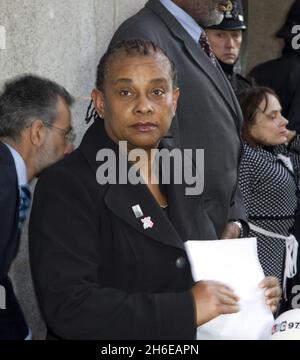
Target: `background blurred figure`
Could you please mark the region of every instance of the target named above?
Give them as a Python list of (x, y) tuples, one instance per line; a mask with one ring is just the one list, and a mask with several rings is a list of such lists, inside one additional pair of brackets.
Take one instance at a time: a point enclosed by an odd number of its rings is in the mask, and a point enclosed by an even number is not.
[(45, 168), (62, 158), (71, 148), (69, 142), (73, 140), (71, 122), (71, 116), (69, 107), (73, 101), (71, 97), (65, 89), (52, 81), (34, 76), (26, 75), (6, 83), (4, 90), (0, 95), (0, 285), (5, 288), (6, 296), (6, 308), (0, 310), (0, 339), (23, 339), (30, 337), (28, 328), (12, 287), (8, 274), (11, 264), (17, 254), (21, 229), (30, 208), (31, 196), (29, 186), (29, 182)]
[(243, 34), (246, 28), (242, 4), (241, 0), (231, 0), (228, 4), (223, 20), (220, 24), (211, 26), (206, 29), (207, 36), (217, 59), (231, 84), (235, 92), (239, 91), (252, 86), (252, 82), (236, 72), (235, 67), (238, 61), (243, 38)]
[[(300, 138), (296, 133), (286, 129), (288, 122), (281, 114), (281, 107), (278, 97), (271, 89), (258, 87), (245, 90), (239, 94), (239, 100), (244, 115), (243, 136), (245, 141), (244, 148), (244, 153), (241, 164), (239, 182), (243, 194), (250, 227), (250, 236), (258, 237), (258, 256), (266, 276), (276, 276), (283, 286), (286, 278), (295, 275), (295, 269), (297, 250), (297, 243), (291, 234), (295, 221), (294, 217), (297, 206), (297, 192), (299, 188), (299, 158), (297, 153), (300, 149)], [(289, 142), (289, 147), (278, 146)]]
[(255, 78), (258, 84), (272, 88), (279, 95), (283, 108), (282, 113), (289, 121), (289, 128), (300, 131), (300, 49), (293, 48), (292, 44), (292, 40), (295, 35), (292, 32), (294, 25), (300, 25), (300, 0), (296, 0), (292, 6), (287, 16), (284, 26), (278, 31), (277, 36), (284, 39), (285, 45), (281, 57), (277, 59), (266, 62), (257, 66), (251, 71), (250, 76)]

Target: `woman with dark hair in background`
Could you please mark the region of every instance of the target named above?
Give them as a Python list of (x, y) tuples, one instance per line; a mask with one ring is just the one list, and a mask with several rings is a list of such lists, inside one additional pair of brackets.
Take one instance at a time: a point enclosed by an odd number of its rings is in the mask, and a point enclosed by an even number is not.
[(238, 95), (244, 118), (243, 134), (244, 144), (244, 154), (241, 164), (239, 182), (244, 198), (251, 231), (250, 236), (258, 237), (258, 253), (260, 262), (266, 276), (276, 276), (285, 289), (286, 279), (294, 276), (296, 272), (297, 249), (298, 245), (292, 234), (295, 221), (295, 214), (297, 207), (297, 194), (299, 190), (300, 148), (300, 138), (295, 131), (290, 131), (286, 128), (288, 121), (281, 114), (281, 107), (278, 97), (272, 89), (261, 87), (253, 87), (245, 90)]

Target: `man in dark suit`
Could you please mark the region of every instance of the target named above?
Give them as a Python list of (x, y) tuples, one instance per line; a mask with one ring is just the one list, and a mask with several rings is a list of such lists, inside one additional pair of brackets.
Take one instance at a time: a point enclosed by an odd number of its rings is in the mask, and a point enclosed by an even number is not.
[(4, 305), (0, 310), (0, 339), (22, 339), (29, 338), (29, 330), (13, 290), (12, 284), (8, 276), (9, 268), (17, 253), (19, 245), (20, 232), (30, 206), (30, 197), (29, 182), (46, 167), (60, 159), (70, 146), (71, 134), (70, 112), (69, 108), (73, 100), (66, 90), (54, 82), (34, 76), (26, 75), (6, 83), (3, 91), (0, 95), (0, 283), (2, 294), (5, 294)]
[(247, 228), (243, 202), (237, 183), (237, 174), (241, 151), (240, 131), (242, 122), (242, 115), (237, 100), (227, 79), (213, 55), (203, 28), (222, 22), (226, 1), (216, 0), (150, 0), (141, 11), (123, 23), (113, 37), (112, 44), (122, 39), (137, 38), (145, 38), (151, 40), (165, 50), (174, 62), (178, 72), (179, 84), (181, 95), (178, 105), (177, 114), (171, 129), (171, 134), (174, 138), (175, 143), (184, 149), (194, 149), (199, 148), (205, 150), (205, 177), (204, 194), (205, 208), (211, 221), (200, 219), (203, 232), (202, 239), (235, 238), (241, 235), (242, 224)]

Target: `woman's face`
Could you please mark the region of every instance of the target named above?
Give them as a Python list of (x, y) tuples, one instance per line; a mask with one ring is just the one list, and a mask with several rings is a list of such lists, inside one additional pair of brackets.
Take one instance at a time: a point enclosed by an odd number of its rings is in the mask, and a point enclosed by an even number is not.
[(114, 58), (109, 68), (105, 81), (103, 93), (98, 90), (94, 90), (92, 95), (96, 109), (103, 116), (106, 131), (108, 135), (114, 142), (127, 141), (127, 145), (129, 150), (136, 148), (148, 149), (156, 148), (161, 138), (167, 134), (176, 109), (177, 100), (179, 93), (178, 89), (174, 89), (171, 73), (171, 66), (167, 58), (160, 53), (154, 53), (148, 56), (129, 56), (124, 53), (119, 53), (121, 54)]
[(249, 132), (249, 136), (251, 141), (256, 144), (267, 146), (272, 146), (282, 144), (288, 141), (287, 140), (288, 130), (285, 128), (288, 122), (281, 114), (282, 109), (280, 104), (276, 97), (268, 93), (268, 105), (265, 111), (264, 110), (266, 106), (266, 102), (264, 99), (260, 104), (257, 113), (255, 117), (253, 125), (250, 125)]

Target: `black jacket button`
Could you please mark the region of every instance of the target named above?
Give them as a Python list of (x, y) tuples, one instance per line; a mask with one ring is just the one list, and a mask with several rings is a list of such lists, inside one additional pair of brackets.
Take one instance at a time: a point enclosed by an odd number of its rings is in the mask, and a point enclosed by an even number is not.
[(187, 261), (185, 257), (179, 257), (178, 259), (177, 257), (176, 263), (176, 267), (179, 269), (183, 269), (186, 265)]

